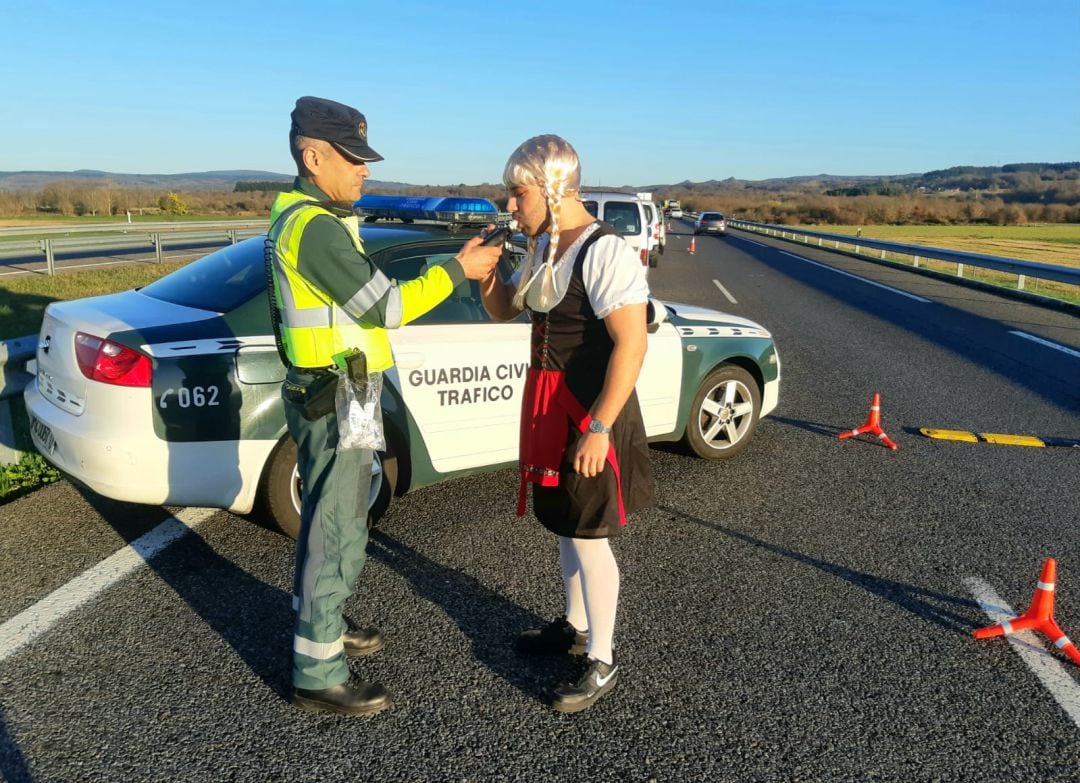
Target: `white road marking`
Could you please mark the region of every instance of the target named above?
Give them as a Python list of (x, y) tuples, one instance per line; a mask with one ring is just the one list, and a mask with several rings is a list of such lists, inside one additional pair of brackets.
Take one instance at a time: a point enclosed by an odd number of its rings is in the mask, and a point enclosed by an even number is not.
[(838, 269), (786, 251), (778, 251), (791, 257), (814, 265), (826, 270), (850, 277), (854, 279), (886, 290), (922, 303), (930, 303), (931, 300), (926, 299), (904, 291), (861, 277), (843, 270)]
[(761, 247), (773, 247), (767, 244), (756, 241), (745, 237), (739, 236), (734, 237), (738, 239)]
[(732, 304), (738, 304), (738, 302), (718, 280), (714, 279), (713, 280), (714, 283), (718, 288), (727, 298)]
[(1017, 336), (1037, 343), (1060, 351), (1069, 355), (1080, 358), (1080, 351), (1075, 350), (1036, 336), (1020, 331), (1010, 331), (1010, 333)]
[[(1056, 656), (1047, 649), (1041, 639), (1033, 631), (1023, 631), (1004, 637), (1024, 662), (1034, 673), (1076, 725), (1080, 727), (1080, 687)], [(967, 577), (963, 581), (994, 625), (1016, 618), (1016, 613), (997, 594), (989, 584), (977, 577)]]
[(130, 573), (142, 564), (188, 533), (203, 521), (218, 513), (219, 509), (199, 508), (185, 508), (120, 550), (57, 589), (0, 626), (0, 662), (47, 631), (63, 618)]

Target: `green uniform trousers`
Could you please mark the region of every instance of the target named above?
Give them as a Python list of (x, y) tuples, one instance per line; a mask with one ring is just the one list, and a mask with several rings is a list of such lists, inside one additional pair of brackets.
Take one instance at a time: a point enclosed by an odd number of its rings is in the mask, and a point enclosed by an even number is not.
[[(293, 648), (293, 685), (299, 689), (324, 689), (343, 683), (350, 677), (341, 639), (345, 628), (343, 607), (365, 562), (368, 533), (367, 523), (373, 454), (369, 449), (348, 450), (337, 453), (338, 425), (336, 414), (332, 412), (314, 421), (305, 419), (301, 406), (285, 398), (285, 412), (289, 431), (297, 445), (298, 469), (302, 484), (301, 531), (297, 544), (294, 598), (297, 617)], [(290, 383), (302, 386), (318, 381), (313, 375), (291, 368), (287, 377)]]

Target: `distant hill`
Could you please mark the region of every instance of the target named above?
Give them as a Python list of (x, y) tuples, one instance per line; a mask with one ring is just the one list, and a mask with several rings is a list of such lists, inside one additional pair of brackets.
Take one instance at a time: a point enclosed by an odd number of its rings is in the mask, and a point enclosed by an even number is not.
[[(1058, 163), (1017, 163), (1000, 166), (961, 166), (922, 173), (883, 175), (846, 175), (820, 174), (758, 180), (723, 179), (644, 185), (620, 185), (619, 189), (653, 192), (658, 199), (670, 194), (715, 195), (755, 192), (820, 194), (833, 196), (894, 195), (917, 193), (980, 191), (999, 194), (1008, 201), (1024, 202), (1054, 200), (1076, 204), (1076, 189), (1080, 181), (1080, 162)], [(130, 174), (89, 170), (72, 171), (36, 171), (0, 172), (0, 191), (36, 191), (53, 182), (65, 181), (88, 187), (110, 184), (114, 187), (180, 191), (233, 191), (237, 182), (290, 182), (294, 175), (257, 170), (233, 170), (167, 174)], [(392, 192), (406, 190), (417, 193), (444, 192), (479, 194), (502, 189), (496, 184), (441, 186), (372, 180), (366, 184), (370, 192)], [(601, 187), (590, 182), (589, 187)]]
[[(108, 184), (116, 187), (179, 191), (232, 191), (238, 181), (265, 181), (290, 182), (295, 178), (293, 174), (254, 170), (227, 170), (170, 174), (131, 174), (82, 169), (75, 171), (26, 171), (10, 172), (0, 171), (0, 191), (36, 191), (53, 182), (69, 182), (88, 187), (93, 187)], [(369, 181), (370, 186), (392, 191), (411, 187), (405, 183)]]
[(189, 191), (201, 190), (218, 191), (232, 191), (237, 181), (248, 180), (291, 181), (292, 175), (264, 171), (246, 170), (214, 171), (173, 174), (128, 174), (84, 169), (75, 171), (34, 171), (0, 172), (0, 190), (38, 190), (53, 182), (63, 181), (91, 187), (109, 183), (118, 187), (129, 187), (162, 190)]

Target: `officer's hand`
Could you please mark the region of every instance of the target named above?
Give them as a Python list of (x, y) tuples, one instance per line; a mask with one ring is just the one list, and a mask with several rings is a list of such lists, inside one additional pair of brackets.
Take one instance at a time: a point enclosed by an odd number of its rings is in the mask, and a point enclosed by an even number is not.
[(482, 238), (477, 237), (468, 241), (458, 253), (456, 257), (462, 267), (466, 277), (473, 280), (484, 280), (490, 276), (498, 262), (502, 252), (502, 245), (487, 247), (481, 246)]

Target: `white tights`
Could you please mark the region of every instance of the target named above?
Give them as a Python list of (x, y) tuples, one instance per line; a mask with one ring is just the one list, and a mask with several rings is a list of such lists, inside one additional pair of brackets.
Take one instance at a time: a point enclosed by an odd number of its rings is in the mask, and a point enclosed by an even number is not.
[(559, 537), (560, 558), (566, 598), (566, 615), (569, 623), (582, 632), (588, 631), (587, 655), (609, 664), (613, 662), (612, 644), (619, 590), (619, 569), (607, 538), (587, 539)]

